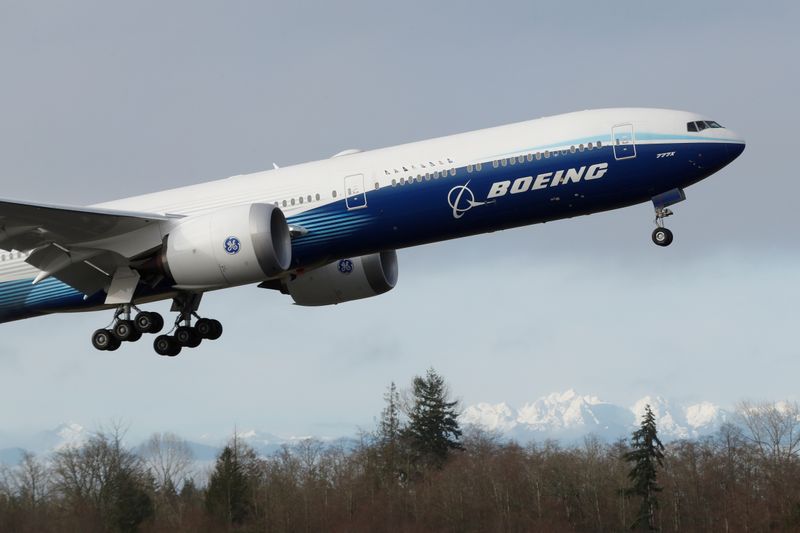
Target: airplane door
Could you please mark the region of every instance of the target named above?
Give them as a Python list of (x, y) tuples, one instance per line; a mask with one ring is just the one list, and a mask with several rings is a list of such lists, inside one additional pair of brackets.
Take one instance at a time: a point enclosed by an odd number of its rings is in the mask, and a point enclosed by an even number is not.
[(636, 157), (636, 152), (633, 124), (623, 124), (612, 127), (612, 140), (615, 159), (618, 160), (627, 159)]
[(366, 191), (364, 185), (364, 178), (363, 174), (353, 174), (345, 177), (345, 183), (346, 205), (348, 210), (353, 210), (367, 207)]

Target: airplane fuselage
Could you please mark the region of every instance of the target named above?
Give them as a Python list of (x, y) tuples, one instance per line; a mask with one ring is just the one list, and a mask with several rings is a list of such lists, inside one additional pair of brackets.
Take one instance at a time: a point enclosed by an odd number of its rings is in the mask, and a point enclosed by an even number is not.
[[(645, 202), (665, 192), (685, 188), (720, 170), (742, 152), (745, 143), (732, 131), (719, 126), (691, 132), (686, 125), (707, 118), (688, 112), (654, 109), (605, 109), (566, 114), (366, 152), (348, 151), (333, 158), (98, 204), (102, 208), (191, 216), (238, 204), (265, 203), (280, 207), (289, 223), (305, 231), (292, 240), (292, 270), (311, 269), (335, 260), (614, 209)], [(99, 295), (87, 297), (54, 278), (37, 285), (30, 284), (38, 271), (24, 262), (24, 256), (0, 261), (0, 321), (6, 321), (47, 313), (103, 307)], [(170, 298), (176, 291), (169, 286), (138, 292), (136, 302)]]

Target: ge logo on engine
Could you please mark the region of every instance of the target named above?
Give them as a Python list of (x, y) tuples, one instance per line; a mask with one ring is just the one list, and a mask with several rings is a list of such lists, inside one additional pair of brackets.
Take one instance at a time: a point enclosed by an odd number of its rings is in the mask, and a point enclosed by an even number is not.
[(353, 262), (349, 259), (342, 259), (338, 264), (338, 269), (341, 273), (345, 274), (349, 274), (353, 272), (354, 266)]
[(233, 255), (237, 254), (241, 250), (241, 245), (240, 241), (237, 237), (231, 236), (225, 239), (224, 246), (226, 253)]

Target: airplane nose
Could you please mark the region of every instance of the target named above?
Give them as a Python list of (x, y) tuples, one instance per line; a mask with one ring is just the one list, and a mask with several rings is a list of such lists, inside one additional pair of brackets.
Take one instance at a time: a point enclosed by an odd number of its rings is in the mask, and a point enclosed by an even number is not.
[(746, 144), (743, 139), (738, 139), (734, 142), (726, 143), (726, 147), (728, 154), (732, 161), (738, 157), (742, 154), (745, 148)]

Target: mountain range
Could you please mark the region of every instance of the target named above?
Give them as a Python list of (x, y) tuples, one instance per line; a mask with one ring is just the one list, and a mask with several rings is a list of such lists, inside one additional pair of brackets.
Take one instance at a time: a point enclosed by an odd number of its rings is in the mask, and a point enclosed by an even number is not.
[(640, 421), (646, 405), (650, 405), (656, 418), (659, 434), (663, 441), (699, 437), (713, 433), (731, 418), (729, 412), (710, 402), (687, 404), (675, 403), (658, 396), (645, 396), (630, 406), (626, 407), (603, 401), (595, 396), (581, 395), (570, 389), (566, 392), (550, 394), (518, 408), (514, 408), (503, 402), (495, 404), (479, 403), (465, 408), (460, 419), (462, 425), (473, 425), (522, 442), (533, 440), (555, 439), (567, 442), (572, 442), (592, 433), (606, 442), (628, 437)]
[[(699, 437), (713, 433), (732, 417), (729, 412), (710, 402), (684, 404), (670, 401), (658, 396), (646, 396), (627, 407), (604, 401), (595, 396), (581, 395), (570, 389), (565, 392), (549, 394), (515, 409), (504, 402), (495, 404), (480, 403), (464, 407), (460, 419), (462, 426), (475, 426), (521, 442), (555, 439), (570, 444), (578, 441), (590, 433), (607, 442), (628, 437), (638, 424), (646, 405), (650, 405), (656, 417), (659, 433), (663, 441)], [(41, 456), (69, 446), (80, 445), (92, 433), (81, 425), (71, 421), (53, 429), (23, 436), (13, 437), (6, 433), (0, 433), (0, 464), (17, 464), (25, 449)], [(282, 437), (271, 433), (253, 430), (239, 431), (238, 436), (262, 455), (268, 455), (285, 445), (295, 443), (308, 437)], [(196, 461), (203, 463), (213, 462), (227, 437), (205, 435), (188, 442)], [(352, 443), (352, 438), (334, 439), (322, 436), (320, 440), (331, 442)]]

